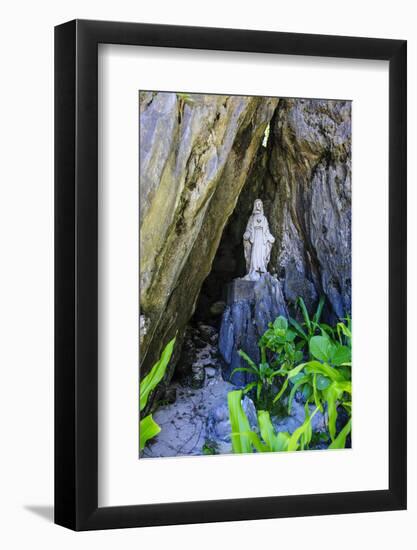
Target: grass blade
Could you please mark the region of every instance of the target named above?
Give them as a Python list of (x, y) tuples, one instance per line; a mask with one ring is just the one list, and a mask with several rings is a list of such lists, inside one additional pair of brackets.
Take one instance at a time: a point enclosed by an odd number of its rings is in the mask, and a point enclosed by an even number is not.
[(351, 432), (351, 419), (350, 419), (334, 440), (329, 446), (328, 448), (331, 449), (343, 449), (345, 448), (346, 440), (347, 435)]
[(252, 451), (250, 432), (251, 432), (249, 422), (243, 409), (241, 402), (243, 393), (242, 390), (228, 392), (228, 403), (231, 427), (232, 448), (234, 453), (251, 453)]
[(165, 347), (158, 362), (153, 366), (151, 370), (140, 382), (140, 411), (142, 411), (146, 405), (150, 394), (162, 379), (165, 373), (173, 351), (176, 338), (175, 336)]
[(160, 426), (153, 420), (152, 415), (147, 415), (144, 419), (140, 420), (139, 432), (140, 434), (140, 450), (143, 450), (148, 440), (156, 436), (161, 430)]

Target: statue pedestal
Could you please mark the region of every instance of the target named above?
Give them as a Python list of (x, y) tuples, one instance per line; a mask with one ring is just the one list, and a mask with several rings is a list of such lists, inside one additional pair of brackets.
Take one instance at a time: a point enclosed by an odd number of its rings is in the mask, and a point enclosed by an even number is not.
[(240, 301), (251, 301), (255, 299), (254, 289), (256, 282), (242, 279), (234, 279), (227, 287), (227, 305), (230, 306), (234, 303)]
[(238, 386), (244, 386), (253, 379), (249, 373), (238, 372), (230, 376), (234, 369), (239, 367), (248, 366), (238, 353), (240, 349), (247, 353), (256, 364), (260, 361), (260, 353), (258, 342), (263, 333), (268, 329), (268, 323), (273, 322), (279, 315), (288, 316), (280, 282), (266, 272), (258, 281), (250, 281), (242, 279), (235, 279), (227, 287), (227, 306), (223, 313), (219, 337), (219, 350), (224, 362), (222, 371), (224, 379), (233, 383)]

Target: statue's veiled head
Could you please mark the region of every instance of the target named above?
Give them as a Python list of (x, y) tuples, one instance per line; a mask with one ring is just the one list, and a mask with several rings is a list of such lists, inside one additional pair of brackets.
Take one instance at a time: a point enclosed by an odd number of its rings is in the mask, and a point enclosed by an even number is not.
[(262, 214), (264, 213), (263, 208), (263, 204), (261, 200), (259, 199), (257, 199), (254, 201), (253, 214)]

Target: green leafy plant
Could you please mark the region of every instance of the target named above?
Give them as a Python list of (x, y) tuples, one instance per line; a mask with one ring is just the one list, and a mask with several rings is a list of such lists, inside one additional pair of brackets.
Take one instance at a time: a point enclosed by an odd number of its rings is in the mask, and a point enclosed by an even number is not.
[[(305, 404), (306, 418), (309, 413), (309, 406), (312, 404), (325, 415), (332, 448), (346, 443), (346, 438), (351, 429), (351, 321), (349, 316), (332, 327), (320, 321), (324, 305), (324, 297), (320, 299), (314, 314), (310, 317), (302, 297), (296, 299), (304, 321), (300, 323), (294, 319), (287, 320), (281, 316), (274, 321), (260, 339), (261, 362), (257, 365), (247, 354), (240, 350), (240, 355), (248, 365), (234, 370), (251, 373), (255, 380), (248, 383), (242, 392), (246, 393), (256, 389), (254, 399), (257, 409), (275, 414), (277, 410), (284, 410), (290, 415), (295, 396), (298, 391), (302, 393)], [(336, 424), (341, 406), (345, 409), (348, 419), (340, 434), (336, 434)], [(255, 444), (251, 435), (251, 445)]]
[(255, 401), (258, 408), (265, 408), (269, 409), (273, 404), (274, 395), (273, 388), (273, 379), (279, 375), (280, 371), (271, 367), (269, 363), (266, 360), (258, 365), (243, 351), (239, 349), (238, 353), (246, 362), (248, 366), (246, 367), (239, 367), (233, 370), (231, 377), (236, 372), (247, 372), (254, 376), (255, 380), (248, 383), (245, 387), (243, 391), (245, 394), (255, 389)]
[[(176, 338), (174, 337), (165, 347), (158, 362), (153, 366), (151, 370), (140, 382), (140, 413), (145, 408), (150, 395), (162, 379), (164, 376), (173, 351)], [(150, 414), (140, 420), (139, 432), (140, 436), (140, 450), (143, 450), (148, 440), (156, 436), (161, 430), (160, 426), (154, 421), (151, 414)]]
[[(273, 388), (274, 380), (281, 375), (285, 369), (289, 369), (297, 362), (301, 361), (303, 357), (303, 353), (299, 348), (301, 347), (294, 344), (296, 333), (288, 327), (288, 321), (280, 315), (273, 323), (269, 323), (269, 329), (264, 333), (259, 342), (261, 358), (261, 362), (257, 365), (243, 350), (239, 350), (239, 355), (247, 362), (247, 367), (239, 367), (233, 370), (232, 375), (236, 372), (248, 372), (256, 379), (248, 383), (244, 389), (244, 394), (255, 389), (255, 401), (258, 408), (261, 409), (271, 410), (274, 405), (274, 395)], [(271, 357), (271, 361), (267, 361), (267, 352)]]
[(300, 323), (293, 318), (289, 318), (290, 323), (295, 330), (299, 338), (307, 345), (308, 345), (311, 338), (319, 332), (328, 332), (331, 336), (334, 330), (329, 326), (323, 323), (319, 323), (325, 302), (323, 295), (320, 299), (315, 312), (312, 318), (310, 318), (306, 305), (302, 297), (298, 297), (296, 303), (302, 315), (304, 322)]
[(161, 430), (160, 426), (155, 422), (151, 414), (148, 415), (140, 421), (140, 450), (143, 450), (148, 440), (158, 435)]
[(189, 93), (183, 93), (177, 92), (176, 95), (178, 99), (186, 103), (193, 104), (195, 101), (191, 96)]
[(345, 426), (341, 430), (338, 435), (329, 446), (330, 449), (341, 449), (345, 448), (347, 435), (351, 432), (351, 419), (349, 419)]
[(336, 330), (340, 344), (345, 343), (351, 350), (352, 332), (351, 320), (349, 316), (345, 319), (346, 323), (340, 322), (336, 324)]
[(289, 328), (287, 319), (280, 315), (273, 323), (269, 323), (269, 328), (262, 336), (258, 344), (261, 351), (262, 361), (266, 360), (267, 349), (273, 354), (273, 366), (281, 365), (281, 368), (290, 367), (303, 359), (303, 354), (302, 350), (303, 342), (295, 343), (295, 339), (297, 335), (293, 330)]
[(204, 455), (214, 455), (219, 454), (218, 443), (215, 441), (210, 440), (206, 440), (202, 448), (202, 451)]
[(306, 408), (306, 418), (302, 425), (293, 432), (292, 436), (287, 432), (275, 432), (270, 415), (268, 411), (258, 411), (257, 414), (260, 436), (254, 431), (250, 427), (249, 421), (243, 409), (242, 404), (243, 390), (236, 390), (228, 393), (228, 402), (231, 427), (231, 432), (232, 448), (234, 453), (272, 452), (293, 451), (301, 450), (307, 447), (311, 439), (312, 435), (311, 420), (318, 411), (317, 407), (311, 415), (307, 406)]
[[(291, 384), (291, 388), (288, 400), (288, 412), (290, 412), (296, 391), (301, 390), (306, 400), (306, 405), (312, 401), (321, 412), (327, 411), (329, 435), (333, 443), (336, 438), (336, 423), (338, 415), (338, 405), (343, 406), (350, 417), (351, 414), (351, 347), (333, 339), (326, 333), (320, 336), (312, 336), (309, 341), (309, 353), (312, 359), (295, 367), (286, 373), (286, 379), (280, 391), (273, 401), (278, 401), (287, 387)], [(338, 323), (339, 331), (344, 334), (351, 334), (349, 329), (341, 327), (344, 323)], [(350, 430), (346, 433), (345, 439)]]

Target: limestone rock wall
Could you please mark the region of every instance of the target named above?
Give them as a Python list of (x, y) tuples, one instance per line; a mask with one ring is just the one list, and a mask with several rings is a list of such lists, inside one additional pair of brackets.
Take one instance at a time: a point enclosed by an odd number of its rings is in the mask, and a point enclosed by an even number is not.
[(183, 329), (193, 312), (200, 288), (209, 271), (225, 225), (234, 208), (263, 138), (265, 130), (278, 104), (278, 99), (147, 92), (140, 94), (140, 304), (145, 330), (141, 335), (141, 373), (147, 372), (157, 358), (164, 344), (177, 332), (180, 345)]
[(271, 231), (277, 239), (272, 252), (272, 265), (283, 284), (285, 298), (290, 305), (301, 295), (312, 310), (321, 294), (328, 298), (327, 316), (330, 320), (344, 316), (351, 311), (351, 103), (347, 101), (301, 100), (285, 99), (280, 102), (272, 124), (268, 155), (268, 169), (263, 182), (263, 191)]
[[(271, 122), (268, 143), (260, 147), (234, 211), (227, 224), (213, 266), (213, 270), (202, 289), (215, 289), (224, 284), (225, 275), (230, 275), (228, 280), (245, 275), (242, 238), (255, 198), (262, 198), (271, 231), (276, 238), (268, 270), (279, 278), (289, 312), (296, 316), (294, 304), (298, 296), (302, 296), (311, 312), (315, 309), (320, 295), (327, 297), (324, 318), (330, 322), (351, 313), (351, 105), (346, 101), (302, 100), (281, 99)], [(229, 273), (222, 267), (228, 257)], [(211, 303), (206, 300), (201, 304), (208, 309)]]

